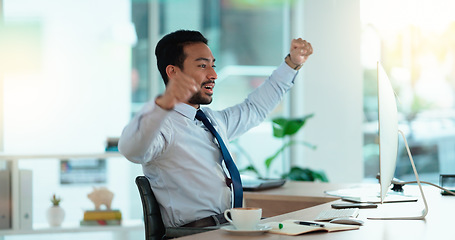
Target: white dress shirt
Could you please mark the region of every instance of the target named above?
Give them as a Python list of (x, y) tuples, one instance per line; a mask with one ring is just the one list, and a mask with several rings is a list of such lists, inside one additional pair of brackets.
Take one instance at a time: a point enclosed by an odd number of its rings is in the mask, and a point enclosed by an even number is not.
[[(179, 104), (171, 111), (164, 110), (151, 101), (145, 105), (124, 129), (119, 141), (119, 151), (129, 160), (135, 163), (142, 164), (144, 175), (148, 178), (154, 193), (159, 203), (163, 221), (166, 227), (176, 227), (212, 215), (219, 214), (231, 207), (231, 193), (225, 182), (225, 174), (221, 165), (222, 157), (217, 141), (210, 132), (201, 122), (194, 119), (197, 109), (185, 104)], [(221, 136), (229, 149), (229, 142), (261, 123), (280, 101), (285, 93), (292, 87), (295, 76), (297, 72), (283, 62), (262, 85), (253, 91), (244, 102), (217, 112), (206, 107), (202, 109)]]

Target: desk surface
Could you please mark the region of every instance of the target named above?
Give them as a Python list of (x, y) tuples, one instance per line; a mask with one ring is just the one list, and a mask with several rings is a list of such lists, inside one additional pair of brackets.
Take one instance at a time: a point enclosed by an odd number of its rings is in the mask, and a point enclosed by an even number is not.
[[(178, 239), (187, 240), (193, 239), (202, 240), (217, 239), (221, 240), (236, 239), (261, 239), (272, 240), (295, 239), (308, 239), (317, 240), (321, 239), (354, 240), (362, 240), (366, 239), (373, 240), (410, 239), (416, 240), (431, 239), (438, 239), (444, 237), (447, 239), (453, 239), (451, 228), (453, 225), (452, 217), (455, 216), (455, 197), (449, 196), (441, 196), (438, 189), (430, 187), (424, 187), (425, 194), (429, 207), (429, 212), (425, 220), (370, 220), (366, 217), (378, 216), (379, 213), (386, 210), (395, 212), (404, 215), (411, 211), (416, 212), (424, 208), (421, 200), (413, 203), (397, 203), (380, 205), (377, 209), (361, 209), (358, 217), (366, 222), (359, 230), (327, 233), (319, 232), (305, 234), (297, 236), (287, 236), (268, 233), (257, 236), (246, 236), (236, 235), (227, 232), (222, 229), (189, 236)], [(288, 219), (293, 219), (312, 220), (323, 210), (329, 208), (332, 202), (341, 200), (331, 199), (334, 201), (321, 204), (316, 206), (269, 218), (262, 220), (262, 223), (273, 221), (282, 221)], [(314, 184), (321, 189), (312, 188), (308, 191), (310, 199), (316, 196), (324, 197), (323, 190), (331, 190), (340, 185), (322, 184)], [(283, 197), (286, 193), (285, 189), (277, 189), (253, 194), (273, 198), (279, 196)], [(304, 199), (304, 186), (312, 185), (307, 183), (292, 183), (293, 187), (303, 186), (299, 192), (289, 193), (289, 197), (297, 199), (298, 195)], [(404, 187), (406, 194), (417, 194), (417, 187), (408, 185)]]
[(244, 206), (249, 207), (259, 207), (263, 209), (263, 217), (271, 217), (319, 205), (339, 199), (339, 198), (324, 194), (324, 190), (335, 190), (347, 187), (349, 185), (343, 184), (334, 184), (322, 183), (304, 182), (288, 181), (284, 186), (277, 188), (264, 191), (244, 192)]
[(317, 200), (330, 198), (334, 200), (338, 198), (325, 195), (324, 191), (328, 191), (335, 190), (348, 187), (353, 186), (353, 184), (338, 184), (318, 182), (309, 182), (287, 181), (282, 187), (266, 190), (260, 191), (244, 192), (244, 196), (251, 199), (259, 199), (282, 200), (284, 196), (288, 199), (294, 199), (299, 201), (313, 199)]

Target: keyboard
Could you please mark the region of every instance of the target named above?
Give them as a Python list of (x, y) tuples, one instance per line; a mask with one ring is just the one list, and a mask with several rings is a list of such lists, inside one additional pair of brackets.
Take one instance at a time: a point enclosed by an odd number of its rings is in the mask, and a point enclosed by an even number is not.
[(329, 221), (336, 218), (347, 217), (354, 217), (354, 218), (358, 216), (359, 210), (358, 208), (345, 208), (343, 209), (328, 209), (321, 211), (315, 219), (315, 221)]

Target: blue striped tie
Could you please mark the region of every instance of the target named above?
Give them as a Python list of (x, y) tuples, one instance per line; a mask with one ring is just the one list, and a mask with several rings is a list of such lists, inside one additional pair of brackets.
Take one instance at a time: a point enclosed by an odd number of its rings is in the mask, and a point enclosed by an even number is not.
[(200, 120), (210, 131), (215, 137), (219, 143), (224, 161), (227, 168), (231, 177), (233, 187), (234, 197), (234, 207), (242, 207), (243, 196), (243, 192), (240, 174), (227, 148), (224, 142), (219, 134), (215, 129), (206, 116), (201, 110), (198, 110), (196, 114), (196, 119)]

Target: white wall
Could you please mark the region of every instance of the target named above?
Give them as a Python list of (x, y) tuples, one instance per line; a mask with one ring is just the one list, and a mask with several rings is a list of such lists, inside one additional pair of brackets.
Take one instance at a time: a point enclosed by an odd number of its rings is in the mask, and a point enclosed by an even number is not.
[[(0, 151), (1, 153), (4, 149), (3, 128), (4, 124), (3, 122), (4, 116), (3, 112), (4, 112), (3, 108), (4, 104), (3, 103), (4, 99), (3, 98), (3, 94), (1, 94), (0, 97)], [(4, 92), (3, 88), (3, 84), (4, 72), (3, 68), (0, 68), (0, 93), (2, 93)], [(2, 29), (3, 21), (3, 0), (0, 0), (0, 30)], [(0, 53), (0, 62), (0, 63), (4, 63), (3, 62), (1, 55)], [(1, 54), (2, 50), (0, 45), (0, 52)]]
[(4, 101), (4, 128), (3, 135), (5, 152), (32, 153), (59, 153), (98, 152), (103, 151), (106, 137), (119, 135), (123, 127), (129, 119), (130, 97), (130, 49), (135, 36), (131, 33), (129, 1), (125, 0), (112, 2), (108, 0), (84, 1), (69, 1), (45, 0), (39, 1), (17, 0), (4, 2), (6, 26), (3, 37), (3, 53), (10, 61), (4, 77), (2, 97)]
[(303, 68), (303, 84), (298, 85), (303, 91), (303, 103), (293, 103), (294, 107), (305, 113), (315, 113), (315, 117), (309, 120), (304, 128), (304, 139), (313, 144), (317, 145), (317, 150), (304, 149), (303, 157), (297, 157), (298, 164), (324, 170), (331, 182), (360, 182), (363, 177), (362, 147), (363, 143), (362, 123), (363, 117), (363, 94), (362, 75), (360, 57), (360, 19), (359, 0), (306, 0), (300, 10), (304, 13), (303, 18), (303, 28), (304, 38), (311, 42), (314, 49), (314, 53)]
[[(0, 28), (0, 97), (3, 102), (3, 113), (0, 117), (0, 133), (3, 137), (4, 151), (10, 154), (65, 153), (99, 153), (104, 151), (106, 138), (112, 136), (119, 136), (130, 118), (131, 46), (135, 41), (135, 34), (131, 24), (130, 0), (115, 0), (66, 1), (54, 0), (3, 0), (6, 25)], [(34, 223), (45, 223), (45, 211), (50, 204), (49, 197), (54, 193), (64, 198), (62, 205), (66, 210), (65, 222), (76, 222), (80, 220), (84, 209), (93, 209), (93, 205), (87, 198), (87, 194), (93, 188), (91, 184), (69, 185), (59, 185), (59, 163), (56, 159), (42, 160), (33, 160), (20, 161), (19, 167), (33, 170), (33, 185)], [(108, 159), (107, 168), (108, 178), (105, 185), (115, 194), (113, 208), (121, 209), (125, 219), (142, 217), (140, 198), (133, 178), (140, 173), (140, 165), (135, 165), (123, 159)]]

